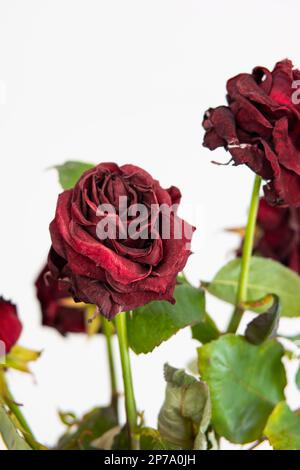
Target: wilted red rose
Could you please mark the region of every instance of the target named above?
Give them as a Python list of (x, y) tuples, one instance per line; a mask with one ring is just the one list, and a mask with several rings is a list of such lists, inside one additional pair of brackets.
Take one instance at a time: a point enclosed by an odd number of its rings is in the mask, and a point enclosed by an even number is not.
[(46, 265), (42, 270), (35, 283), (37, 296), (40, 303), (42, 315), (42, 324), (57, 329), (60, 333), (64, 335), (69, 332), (74, 333), (82, 333), (86, 331), (86, 325), (85, 308), (78, 308), (71, 297), (69, 290), (69, 285), (65, 282), (60, 280), (56, 280), (50, 275), (48, 266)]
[(19, 319), (17, 314), (17, 310), (15, 305), (9, 301), (7, 301), (0, 297), (0, 340), (4, 342), (6, 351), (7, 354), (18, 340), (22, 330), (22, 325)]
[[(50, 226), (52, 245), (49, 255), (48, 264), (54, 277), (69, 282), (74, 299), (97, 305), (101, 313), (108, 317), (112, 317), (119, 312), (136, 308), (154, 300), (167, 300), (174, 303), (173, 294), (177, 275), (184, 267), (190, 253), (189, 245), (192, 235), (192, 228), (177, 216), (172, 206), (180, 201), (180, 191), (174, 187), (165, 190), (145, 171), (133, 165), (124, 165), (120, 167), (113, 163), (102, 163), (83, 174), (73, 189), (64, 191), (58, 199), (55, 217)], [(138, 203), (147, 209), (147, 213), (141, 215), (129, 210), (128, 220), (123, 216), (127, 214), (119, 199), (126, 199), (129, 208), (134, 208)], [(117, 230), (117, 237), (110, 225), (105, 238), (101, 238), (98, 231), (99, 223), (108, 220), (116, 224)], [(164, 221), (170, 224), (170, 237), (165, 237), (161, 230)], [(130, 235), (129, 230), (135, 223), (139, 228), (139, 237), (135, 238)], [(175, 237), (174, 225), (184, 227), (182, 237)], [(151, 208), (163, 205), (170, 210), (151, 213)], [(99, 209), (99, 205), (107, 204), (114, 209), (107, 214), (103, 208)], [(148, 235), (153, 230), (155, 237)]]
[(253, 69), (252, 74), (242, 73), (230, 79), (227, 83), (227, 98), (228, 106), (221, 106), (207, 111), (204, 117), (203, 126), (206, 131), (203, 145), (211, 150), (224, 146), (230, 153), (235, 165), (246, 164), (267, 182), (264, 188), (266, 200), (272, 205), (295, 206), (300, 206), (300, 114), (299, 93), (296, 88), (299, 87), (300, 71), (293, 68), (293, 63), (287, 59), (277, 63), (272, 73), (266, 67), (257, 67)]
[(257, 224), (257, 232), (255, 246), (255, 252), (261, 256), (271, 258), (276, 260), (300, 274), (300, 208), (286, 208), (272, 207), (267, 203), (265, 199), (261, 199), (259, 206)]

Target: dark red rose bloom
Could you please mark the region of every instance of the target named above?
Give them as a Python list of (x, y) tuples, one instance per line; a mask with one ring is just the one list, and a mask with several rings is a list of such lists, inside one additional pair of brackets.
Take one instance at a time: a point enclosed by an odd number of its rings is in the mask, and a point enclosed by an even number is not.
[(35, 283), (37, 296), (40, 303), (42, 315), (42, 324), (57, 329), (60, 333), (64, 335), (69, 332), (74, 333), (82, 333), (86, 331), (85, 308), (78, 308), (75, 304), (72, 306), (73, 301), (69, 292), (69, 286), (66, 282), (59, 280), (55, 280), (50, 274), (48, 266), (46, 265), (39, 275)]
[(7, 301), (0, 297), (0, 340), (4, 342), (6, 350), (6, 353), (8, 353), (18, 340), (22, 330), (22, 325), (19, 319), (17, 314), (17, 310), (15, 305), (9, 301)]
[(204, 117), (203, 126), (206, 132), (203, 145), (211, 150), (222, 147), (229, 151), (235, 165), (246, 164), (257, 174), (267, 181), (264, 187), (265, 196), (269, 204), (273, 205), (294, 206), (300, 206), (300, 107), (297, 86), (299, 86), (295, 81), (300, 79), (300, 71), (293, 68), (293, 63), (287, 59), (277, 63), (272, 73), (264, 67), (257, 67), (253, 69), (252, 74), (242, 73), (230, 79), (227, 83), (227, 98), (228, 106), (221, 106), (207, 111)]
[[(163, 204), (168, 208), (180, 201), (180, 191), (174, 187), (165, 190), (145, 171), (133, 165), (124, 165), (120, 167), (113, 163), (102, 163), (84, 173), (73, 189), (66, 190), (58, 198), (55, 218), (50, 225), (52, 244), (48, 259), (48, 264), (54, 277), (69, 282), (74, 299), (97, 305), (102, 314), (110, 318), (119, 312), (136, 308), (154, 300), (167, 300), (174, 303), (173, 294), (178, 272), (182, 270), (190, 254), (189, 245), (192, 235), (192, 228), (177, 216), (174, 210), (170, 210), (169, 218), (171, 223), (171, 230), (169, 240), (162, 236), (160, 223), (157, 230), (156, 221), (165, 222), (168, 216), (163, 210), (155, 215), (155, 225), (150, 217), (150, 209), (140, 224), (140, 232), (145, 232), (154, 225), (156, 236), (134, 239), (127, 234), (123, 240), (120, 236), (124, 231), (123, 212), (119, 207), (120, 198), (127, 198), (129, 208), (135, 204), (142, 204), (147, 208)], [(116, 211), (111, 220), (116, 222), (118, 235), (116, 238), (109, 230), (108, 239), (101, 239), (97, 234), (97, 224), (107, 216), (98, 209), (99, 204), (111, 204)], [(174, 221), (188, 229), (181, 238), (176, 238), (174, 234)], [(128, 219), (126, 228), (137, 219), (132, 213)]]
[(300, 274), (300, 208), (289, 208), (271, 207), (264, 198), (260, 200), (257, 222), (257, 232), (255, 246), (255, 253), (265, 257), (274, 259)]

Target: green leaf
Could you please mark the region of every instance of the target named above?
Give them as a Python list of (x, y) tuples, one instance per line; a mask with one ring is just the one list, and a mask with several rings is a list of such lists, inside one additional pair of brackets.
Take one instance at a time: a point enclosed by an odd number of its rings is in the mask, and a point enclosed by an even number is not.
[[(268, 259), (257, 257), (252, 257), (251, 260), (248, 287), (247, 301), (254, 301), (263, 297), (269, 294), (274, 294), (278, 296), (280, 300), (282, 316), (293, 317), (300, 316), (300, 277), (294, 272), (275, 261)], [(235, 304), (236, 298), (237, 287), (240, 271), (240, 259), (235, 259), (223, 267), (217, 274), (211, 283), (205, 284), (205, 286), (210, 293), (215, 296), (232, 304)], [(252, 311), (256, 311), (254, 307)]]
[(53, 168), (57, 169), (59, 177), (59, 181), (61, 185), (64, 190), (74, 187), (77, 182), (83, 173), (88, 170), (94, 167), (95, 165), (88, 163), (77, 161), (68, 161), (61, 165), (57, 165)]
[(93, 441), (91, 442), (91, 446), (97, 449), (102, 450), (111, 450), (114, 443), (115, 438), (122, 432), (121, 427), (118, 425), (107, 431), (99, 437)]
[(275, 336), (278, 328), (279, 322), (279, 300), (277, 296), (274, 296), (273, 305), (264, 313), (262, 313), (253, 320), (248, 324), (245, 332), (245, 336), (247, 340), (251, 343), (256, 344), (260, 344), (267, 339)]
[(171, 448), (167, 446), (167, 442), (163, 439), (158, 430), (152, 428), (148, 428), (146, 427), (141, 429), (140, 438), (140, 446), (141, 450), (167, 450)]
[(111, 407), (106, 407), (104, 408), (96, 408), (85, 414), (81, 420), (72, 428), (61, 437), (57, 445), (57, 450), (88, 450), (93, 449), (92, 442), (117, 425), (117, 420), (114, 409)]
[(220, 333), (215, 323), (211, 317), (206, 313), (205, 314), (202, 320), (197, 324), (192, 327), (192, 337), (197, 340), (203, 344), (204, 344), (213, 340), (217, 339), (220, 335)]
[(13, 423), (6, 411), (4, 407), (0, 405), (0, 434), (5, 444), (9, 450), (32, 450), (19, 433)]
[(112, 450), (126, 450), (130, 449), (130, 444), (127, 427), (125, 425), (120, 431), (114, 438), (112, 445)]
[(300, 416), (292, 412), (285, 402), (281, 402), (276, 406), (268, 420), (267, 424), (264, 430), (264, 433), (268, 438), (272, 446), (276, 450), (300, 450)]
[(185, 371), (173, 368), (165, 364), (165, 377), (167, 384), (165, 400), (158, 417), (158, 430), (160, 435), (170, 448), (177, 449), (185, 449), (204, 450), (208, 448), (207, 439), (205, 434), (209, 425), (211, 416), (211, 408), (208, 388), (206, 384), (185, 373)]
[(176, 287), (174, 296), (176, 300), (175, 306), (166, 301), (155, 301), (135, 310), (127, 316), (127, 323), (129, 344), (133, 351), (138, 354), (151, 352), (155, 347), (159, 346), (162, 342), (167, 340), (181, 329), (199, 323), (203, 318), (205, 314), (205, 298), (204, 291), (193, 287), (184, 283)]
[(202, 379), (206, 381), (209, 387), (212, 404), (212, 424), (217, 433), (232, 442), (241, 444), (253, 441), (260, 438), (268, 417), (277, 403), (284, 399), (284, 389), (286, 385), (285, 371), (281, 360), (284, 352), (282, 347), (276, 340), (268, 340), (258, 346), (248, 343), (244, 337), (228, 334), (221, 337), (217, 340), (207, 344), (198, 349), (199, 355), (199, 366)]

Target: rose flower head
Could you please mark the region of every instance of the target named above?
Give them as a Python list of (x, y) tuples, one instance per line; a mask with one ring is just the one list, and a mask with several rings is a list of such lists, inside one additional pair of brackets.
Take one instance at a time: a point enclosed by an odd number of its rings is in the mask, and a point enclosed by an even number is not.
[(144, 170), (134, 165), (124, 165), (120, 167), (114, 163), (102, 163), (83, 173), (74, 188), (64, 191), (58, 199), (55, 217), (50, 226), (52, 245), (48, 259), (48, 264), (54, 278), (63, 280), (69, 284), (70, 291), (75, 300), (97, 305), (101, 313), (110, 319), (119, 312), (136, 308), (154, 300), (167, 300), (174, 303), (173, 295), (177, 275), (184, 267), (190, 254), (190, 246), (193, 230), (191, 226), (177, 216), (176, 210), (181, 196), (179, 189), (172, 187), (166, 190)]
[(8, 353), (18, 340), (22, 330), (22, 325), (19, 319), (17, 314), (17, 310), (15, 305), (9, 301), (7, 301), (0, 297), (0, 341), (4, 342), (5, 348), (5, 352)]
[(203, 145), (211, 150), (222, 147), (229, 151), (235, 165), (245, 164), (266, 181), (264, 188), (265, 196), (268, 203), (272, 205), (291, 206), (300, 206), (300, 101), (299, 97), (300, 77), (300, 71), (293, 68), (292, 62), (286, 59), (277, 63), (272, 71), (260, 66), (253, 69), (252, 73), (242, 73), (227, 81), (227, 105), (209, 109), (205, 114), (203, 122), (205, 133)]
[(254, 250), (256, 254), (264, 257), (273, 259), (279, 262), (300, 274), (300, 208), (291, 208), (271, 207), (263, 197), (259, 204), (255, 242)]
[(86, 332), (86, 315), (85, 308), (81, 308), (79, 303), (77, 306), (69, 294), (69, 285), (62, 280), (56, 280), (50, 274), (48, 266), (46, 265), (39, 274), (35, 284), (37, 297), (40, 304), (42, 315), (42, 324), (46, 326), (52, 327), (59, 331), (63, 335), (70, 333), (82, 333)]

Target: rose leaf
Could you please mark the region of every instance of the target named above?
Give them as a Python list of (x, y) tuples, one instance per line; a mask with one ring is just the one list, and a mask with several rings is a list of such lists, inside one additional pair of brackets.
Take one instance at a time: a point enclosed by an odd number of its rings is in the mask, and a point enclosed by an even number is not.
[(59, 177), (59, 181), (61, 185), (64, 190), (74, 187), (77, 182), (83, 173), (88, 170), (94, 167), (95, 165), (88, 163), (77, 161), (67, 161), (61, 165), (57, 165), (54, 167), (58, 172)]
[(201, 377), (209, 386), (212, 404), (212, 424), (217, 433), (232, 442), (241, 444), (253, 441), (261, 437), (268, 417), (277, 403), (284, 399), (284, 389), (286, 385), (285, 371), (281, 360), (284, 353), (282, 346), (274, 339), (266, 341), (259, 346), (251, 344), (243, 337), (228, 334), (199, 348), (199, 366)]
[(21, 435), (19, 433), (13, 422), (7, 413), (4, 407), (0, 405), (0, 436), (2, 437), (3, 441), (8, 449), (9, 450), (32, 450)]
[(114, 409), (110, 407), (95, 408), (84, 415), (81, 420), (77, 420), (61, 438), (60, 438), (56, 447), (57, 450), (92, 450), (93, 446), (92, 443), (118, 424)]
[(267, 424), (264, 430), (264, 434), (268, 437), (270, 443), (275, 450), (300, 450), (300, 416), (290, 410), (289, 406), (284, 402), (280, 402), (274, 409), (267, 422)]
[(206, 450), (208, 447), (208, 441), (206, 435), (211, 417), (211, 406), (208, 387), (207, 384), (187, 374), (181, 369), (176, 369), (166, 364), (164, 370), (165, 379), (167, 383), (165, 396), (165, 400), (159, 414), (158, 421), (158, 431), (165, 442), (167, 442), (168, 447), (174, 449), (183, 449)]
[(200, 343), (204, 344), (211, 341), (216, 339), (220, 336), (220, 332), (217, 327), (213, 319), (206, 313), (205, 314), (202, 320), (191, 328), (192, 332), (192, 338), (193, 338), (199, 341)]
[[(255, 301), (266, 296), (271, 293), (279, 297), (281, 308), (281, 316), (293, 317), (300, 316), (300, 277), (296, 273), (277, 262), (272, 260), (258, 257), (252, 257), (250, 267), (247, 297), (248, 302)], [(216, 275), (210, 283), (205, 283), (205, 288), (213, 295), (232, 304), (235, 304), (237, 288), (240, 272), (241, 259), (235, 259), (223, 267)], [(254, 307), (249, 306), (249, 310), (259, 311)]]
[(273, 303), (269, 309), (265, 312), (256, 317), (248, 324), (245, 332), (245, 336), (248, 341), (253, 344), (260, 344), (268, 338), (274, 337), (277, 332), (279, 322), (279, 318), (280, 306), (278, 297), (274, 295), (273, 299)]
[(131, 312), (127, 317), (127, 323), (129, 344), (133, 351), (138, 354), (151, 352), (155, 347), (159, 346), (162, 342), (167, 340), (181, 329), (186, 327), (195, 325), (199, 323), (203, 320), (205, 313), (205, 295), (203, 290), (194, 287), (188, 284), (184, 283), (176, 287), (174, 295), (176, 302), (174, 305), (166, 301), (154, 301)]
[(152, 428), (146, 427), (141, 429), (140, 434), (140, 444), (141, 450), (166, 450), (170, 449), (167, 442), (164, 440), (158, 430)]

